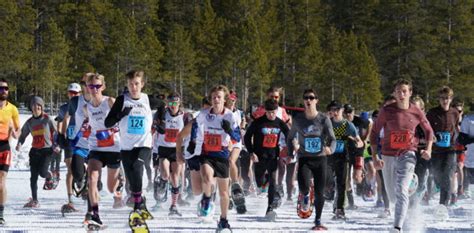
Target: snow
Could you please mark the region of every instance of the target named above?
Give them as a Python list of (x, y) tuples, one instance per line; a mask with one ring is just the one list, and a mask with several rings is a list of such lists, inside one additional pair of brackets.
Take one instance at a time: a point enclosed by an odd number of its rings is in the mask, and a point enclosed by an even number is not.
[[(8, 197), (5, 210), (5, 218), (8, 224), (0, 229), (0, 232), (8, 231), (39, 232), (85, 232), (82, 223), (86, 209), (86, 204), (83, 200), (74, 198), (75, 205), (79, 212), (67, 214), (66, 217), (62, 217), (60, 211), (61, 206), (66, 203), (67, 199), (65, 184), (65, 164), (61, 168), (61, 181), (57, 189), (49, 191), (42, 190), (44, 179), (40, 178), (38, 184), (39, 188), (38, 192), (40, 207), (36, 209), (26, 209), (22, 207), (31, 195), (29, 186), (28, 153), (31, 138), (29, 138), (20, 153), (15, 153), (14, 164), (8, 174), (7, 183)], [(314, 215), (307, 219), (300, 219), (296, 214), (296, 207), (295, 200), (286, 202), (276, 211), (278, 215), (276, 222), (266, 222), (263, 217), (267, 206), (267, 198), (253, 195), (247, 198), (247, 213), (243, 215), (237, 215), (235, 210), (229, 211), (229, 222), (234, 232), (307, 232), (313, 225)], [(432, 199), (430, 207), (420, 206), (418, 211), (409, 214), (406, 225), (411, 227), (406, 232), (465, 232), (474, 231), (471, 225), (474, 221), (474, 199), (459, 200), (458, 207), (450, 208), (450, 218), (446, 221), (435, 221), (432, 216), (437, 201)], [(392, 218), (380, 219), (376, 217), (383, 209), (374, 207), (376, 203), (363, 201), (361, 197), (355, 196), (355, 202), (360, 207), (356, 210), (347, 210), (348, 222), (340, 222), (331, 220), (332, 214), (332, 202), (326, 202), (321, 222), (326, 225), (331, 232), (386, 232), (391, 226)], [(214, 221), (210, 223), (202, 223), (196, 216), (197, 196), (192, 202), (191, 206), (179, 207), (182, 217), (168, 217), (169, 202), (161, 205), (160, 209), (151, 209), (155, 203), (152, 192), (146, 192), (148, 207), (156, 219), (147, 222), (152, 232), (214, 232), (216, 227), (218, 214), (214, 215)], [(101, 191), (100, 210), (101, 219), (108, 227), (102, 232), (130, 232), (127, 221), (130, 208), (112, 209), (113, 198), (112, 194)], [(22, 124), (29, 116), (27, 115), (20, 115)], [(148, 182), (144, 176), (144, 189)], [(470, 189), (474, 191), (474, 187), (472, 184)], [(101, 179), (106, 182), (106, 176)], [(218, 205), (216, 213), (220, 212)], [(14, 147), (16, 142), (12, 142)]]

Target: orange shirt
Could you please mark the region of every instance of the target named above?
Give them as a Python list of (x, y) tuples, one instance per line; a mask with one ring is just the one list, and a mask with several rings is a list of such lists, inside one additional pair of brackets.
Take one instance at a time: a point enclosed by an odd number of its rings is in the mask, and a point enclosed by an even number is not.
[(9, 130), (12, 125), (14, 130), (19, 130), (20, 126), (19, 114), (17, 109), (14, 105), (7, 101), (6, 106), (0, 109), (0, 141), (7, 141), (9, 138)]

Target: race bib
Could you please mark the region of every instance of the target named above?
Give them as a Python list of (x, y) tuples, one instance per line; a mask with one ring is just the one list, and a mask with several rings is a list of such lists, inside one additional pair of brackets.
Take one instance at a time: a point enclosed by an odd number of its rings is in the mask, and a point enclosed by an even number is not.
[(204, 137), (204, 150), (208, 152), (218, 152), (222, 151), (222, 139), (220, 134), (205, 134)]
[(336, 148), (334, 153), (342, 153), (344, 152), (345, 144), (343, 140), (336, 140)]
[(401, 130), (403, 131), (392, 131), (390, 134), (390, 147), (393, 149), (405, 149), (409, 147), (410, 145), (411, 140), (411, 136), (410, 132), (406, 130)]
[(8, 167), (11, 163), (11, 154), (9, 150), (4, 151), (0, 152), (0, 165), (8, 165)]
[(304, 142), (305, 144), (305, 151), (309, 153), (317, 153), (321, 151), (321, 139), (318, 137), (314, 137), (316, 138), (305, 138)]
[(128, 122), (127, 133), (132, 134), (141, 135), (145, 134), (145, 117), (143, 116), (129, 116), (128, 118)]
[(33, 136), (33, 140), (32, 145), (33, 148), (43, 148), (45, 145), (45, 139), (43, 135), (36, 135), (38, 136)]
[(75, 125), (69, 125), (67, 129), (67, 133), (66, 131), (67, 137), (68, 139), (72, 140), (74, 139), (76, 135), (74, 135), (74, 133)]
[(100, 147), (109, 147), (114, 146), (114, 135), (112, 132), (111, 134), (109, 130), (104, 130), (100, 131), (97, 131), (96, 135), (97, 141), (97, 146)]
[(263, 140), (263, 147), (266, 148), (275, 148), (277, 146), (278, 136), (277, 134), (265, 134)]
[(164, 141), (167, 142), (172, 143), (176, 143), (177, 136), (179, 132), (179, 130), (177, 129), (165, 129), (165, 136)]
[(437, 138), (438, 139), (436, 143), (437, 146), (440, 147), (446, 148), (451, 146), (451, 134), (448, 132), (436, 132)]

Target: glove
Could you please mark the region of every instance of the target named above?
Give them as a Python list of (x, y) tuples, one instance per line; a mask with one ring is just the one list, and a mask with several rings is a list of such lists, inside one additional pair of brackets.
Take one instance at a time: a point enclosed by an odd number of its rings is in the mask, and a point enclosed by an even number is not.
[(160, 123), (161, 124), (157, 124), (156, 127), (156, 131), (160, 134), (165, 134), (165, 129), (164, 124)]
[(194, 154), (196, 145), (195, 141), (190, 141), (187, 148), (187, 151), (192, 155)]
[(62, 148), (67, 148), (69, 143), (64, 134), (57, 134), (57, 144)]
[(221, 126), (227, 134), (230, 134), (228, 135), (232, 134), (233, 130), (231, 128), (230, 122), (226, 120), (222, 120)]
[(465, 146), (469, 144), (474, 143), (474, 138), (472, 138), (467, 134), (460, 132), (457, 140), (458, 140), (459, 143)]
[(121, 119), (126, 116), (131, 112), (132, 108), (133, 107), (125, 107), (120, 113), (119, 112), (117, 116), (120, 120)]

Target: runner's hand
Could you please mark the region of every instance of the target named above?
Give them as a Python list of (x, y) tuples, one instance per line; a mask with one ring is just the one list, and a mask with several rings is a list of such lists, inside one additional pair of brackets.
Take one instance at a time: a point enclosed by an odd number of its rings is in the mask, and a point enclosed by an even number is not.
[(431, 158), (431, 150), (421, 150), (421, 154), (422, 158), (426, 160), (430, 160)]
[(375, 169), (380, 170), (384, 167), (384, 161), (380, 159), (376, 158), (373, 161)]
[(325, 146), (324, 145), (323, 150), (324, 155), (331, 155), (332, 153), (331, 149), (330, 148), (330, 147)]
[(255, 153), (252, 153), (251, 158), (251, 159), (254, 163), (258, 163), (259, 162), (258, 157)]

